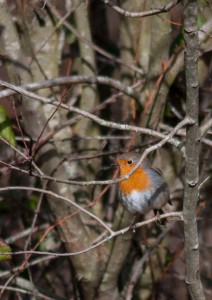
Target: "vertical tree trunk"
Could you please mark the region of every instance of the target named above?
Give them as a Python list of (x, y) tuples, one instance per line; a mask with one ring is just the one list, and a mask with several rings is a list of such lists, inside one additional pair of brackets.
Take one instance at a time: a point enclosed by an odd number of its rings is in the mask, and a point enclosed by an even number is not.
[(189, 117), (193, 119), (194, 123), (187, 128), (186, 141), (185, 173), (184, 210), (183, 208), (184, 217), (185, 253), (186, 259), (185, 258), (186, 265), (186, 282), (188, 286), (189, 292), (193, 300), (201, 300), (205, 299), (202, 286), (200, 279), (199, 262), (199, 246), (196, 213), (196, 207), (199, 194), (198, 190), (199, 176), (199, 153), (200, 149), (199, 130), (198, 118), (199, 116), (199, 99), (198, 76), (198, 52), (199, 46), (197, 22), (197, 0), (183, 0), (184, 12), (184, 37), (186, 46), (185, 51), (185, 65), (186, 87), (186, 112)]

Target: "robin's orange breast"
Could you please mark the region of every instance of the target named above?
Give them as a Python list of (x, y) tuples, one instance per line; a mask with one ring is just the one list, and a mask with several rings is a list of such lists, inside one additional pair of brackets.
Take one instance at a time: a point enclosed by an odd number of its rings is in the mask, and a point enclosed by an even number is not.
[[(151, 186), (151, 182), (147, 173), (140, 167), (126, 180), (121, 182), (119, 185), (121, 193), (127, 195), (129, 194), (134, 190), (139, 192), (140, 190), (142, 192), (146, 190)], [(125, 164), (120, 164), (120, 169), (121, 177), (122, 177), (128, 174), (132, 169), (135, 165), (131, 165), (129, 166)]]

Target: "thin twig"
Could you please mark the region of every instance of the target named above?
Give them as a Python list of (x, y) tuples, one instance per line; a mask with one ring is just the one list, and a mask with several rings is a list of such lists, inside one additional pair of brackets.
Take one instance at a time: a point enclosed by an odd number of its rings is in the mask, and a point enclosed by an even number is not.
[[(128, 68), (142, 75), (144, 74), (143, 70), (135, 65), (129, 64), (126, 62), (114, 56), (101, 48), (93, 43), (85, 37), (78, 32), (70, 23), (65, 20), (63, 21), (63, 25), (75, 35), (76, 35), (79, 40), (83, 42), (90, 47), (94, 49), (94, 50), (110, 60), (111, 60)], [(49, 2), (48, 1), (48, 6), (49, 6), (54, 16), (60, 20), (62, 19), (62, 17), (58, 12), (54, 6)]]
[[(8, 286), (6, 287), (2, 285), (0, 285), (0, 289), (5, 290), (16, 292), (24, 294), (31, 295), (33, 296), (34, 295), (32, 291), (27, 290), (20, 288)], [(41, 298), (47, 300), (55, 300), (55, 296), (54, 298), (50, 297), (38, 292), (36, 292), (36, 297)]]
[[(185, 124), (190, 124), (191, 121), (189, 119), (185, 119), (177, 125), (175, 129), (161, 141), (146, 149), (144, 151), (140, 159), (133, 169), (126, 175), (121, 178), (112, 180), (105, 180), (97, 181), (99, 180), (86, 181), (82, 181), (70, 180), (62, 179), (46, 175), (43, 173), (36, 173), (32, 171), (31, 171), (30, 175), (41, 179), (42, 180), (47, 180), (55, 182), (81, 186), (98, 185), (106, 185), (115, 184), (123, 181), (127, 179), (134, 173), (141, 163), (146, 156), (151, 152), (163, 146), (181, 127), (187, 125)], [(23, 173), (28, 174), (29, 172), (19, 167), (14, 166), (3, 161), (0, 161), (0, 163), (14, 170), (19, 171)]]
[(31, 187), (17, 186), (10, 186), (6, 187), (0, 188), (0, 192), (4, 191), (17, 190), (23, 190), (32, 191), (40, 193), (47, 194), (51, 196), (57, 198), (55, 199), (60, 199), (66, 202), (67, 202), (75, 207), (79, 210), (90, 216), (92, 218), (99, 222), (103, 227), (107, 229), (109, 233), (113, 233), (113, 231), (99, 218), (93, 214), (76, 203), (68, 198), (57, 194), (51, 191), (38, 188)]
[[(49, 255), (57, 257), (61, 257), (74, 256), (82, 254), (92, 250), (107, 242), (113, 238), (117, 236), (122, 235), (131, 230), (132, 228), (133, 227), (129, 226), (125, 228), (114, 232), (115, 231), (110, 230), (111, 232), (109, 236), (103, 239), (97, 243), (85, 249), (80, 250), (80, 251), (69, 253), (55, 253), (44, 251), (25, 251), (9, 252), (11, 253), (5, 252), (1, 252), (1, 255), (19, 255), (28, 254), (45, 255)], [(183, 216), (182, 212), (170, 212), (168, 213), (162, 214), (160, 215), (160, 219), (165, 219), (169, 217), (175, 217), (182, 221), (183, 220)], [(156, 221), (156, 216), (145, 221), (138, 223), (133, 226), (134, 229), (145, 226)]]
[[(133, 131), (137, 133), (142, 133), (160, 138), (166, 138), (166, 136), (156, 131), (150, 129), (127, 125), (128, 124), (121, 124), (113, 122), (108, 121), (100, 118), (90, 113), (78, 108), (64, 104), (62, 103), (60, 106), (65, 109), (69, 111), (74, 112), (92, 120), (101, 126), (116, 129), (127, 131)], [(40, 96), (30, 92), (22, 88), (8, 83), (4, 81), (0, 80), (0, 86), (4, 86), (9, 88), (13, 90), (30, 98), (38, 100), (46, 104), (50, 104), (56, 106), (60, 105), (58, 101), (52, 101), (49, 99), (45, 97)], [(181, 142), (176, 140), (170, 137), (169, 142), (183, 151), (181, 145), (182, 147)]]
[(124, 299), (129, 300), (133, 299), (132, 298), (133, 292), (135, 285), (143, 270), (144, 266), (144, 265), (148, 259), (152, 254), (154, 251), (172, 228), (172, 226), (170, 226), (170, 227), (162, 232), (161, 233), (156, 239), (153, 244), (148, 247), (148, 248), (142, 256), (142, 258), (135, 262), (131, 272), (130, 280), (128, 282), (123, 294), (125, 295)]
[[(193, 120), (191, 118), (187, 117), (179, 123), (178, 124), (172, 131), (159, 142), (148, 148), (144, 150), (144, 151), (140, 159), (133, 169), (126, 175), (122, 178), (113, 180), (95, 181), (81, 181), (67, 180), (63, 180), (57, 179), (57, 182), (61, 182), (69, 184), (85, 186), (92, 185), (97, 185), (97, 184), (101, 185), (105, 185), (118, 183), (129, 178), (136, 170), (139, 166), (145, 157), (150, 153), (158, 149), (164, 145), (166, 143), (171, 140), (175, 133), (183, 127), (189, 124), (193, 124)], [(53, 177), (42, 174), (39, 173), (39, 175), (32, 171), (31, 174), (32, 175), (39, 178), (48, 180), (55, 181), (55, 178)], [(2, 162), (2, 163), (6, 165), (6, 163)], [(104, 121), (102, 122), (108, 122), (106, 121), (102, 120)]]
[[(42, 264), (40, 263), (45, 262), (56, 258), (57, 257), (53, 256), (49, 255), (51, 256), (40, 257), (33, 260), (27, 263), (23, 268), (23, 270), (27, 268), (28, 267), (34, 266), (38, 264)], [(0, 278), (7, 277), (14, 273), (18, 273), (16, 272), (19, 271), (20, 266), (16, 266), (9, 270), (5, 271), (0, 271)]]
[(208, 120), (200, 129), (200, 134), (201, 140), (204, 136), (212, 126), (212, 119)]
[(43, 224), (39, 226), (34, 227), (32, 231), (32, 228), (31, 227), (22, 231), (19, 233), (15, 235), (9, 237), (5, 239), (5, 242), (9, 244), (12, 244), (18, 240), (23, 238), (31, 234), (33, 234), (39, 231), (41, 231), (47, 228), (48, 228), (49, 224), (45, 223), (47, 224)]
[[(174, 128), (166, 124), (160, 123), (159, 126), (159, 128), (169, 132), (171, 132), (173, 129)], [(207, 145), (212, 147), (212, 141), (203, 137), (202, 136), (201, 140), (203, 143)], [(176, 135), (184, 137), (186, 137), (186, 130), (184, 129), (179, 130), (176, 134)]]

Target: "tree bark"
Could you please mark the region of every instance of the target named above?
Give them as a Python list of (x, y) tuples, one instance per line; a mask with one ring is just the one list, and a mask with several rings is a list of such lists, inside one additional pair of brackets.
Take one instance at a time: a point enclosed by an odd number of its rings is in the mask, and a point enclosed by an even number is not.
[(184, 203), (183, 213), (184, 217), (185, 254), (186, 270), (186, 280), (191, 298), (194, 300), (201, 300), (205, 299), (202, 285), (200, 280), (199, 261), (199, 248), (198, 233), (196, 215), (196, 207), (199, 196), (198, 188), (199, 178), (199, 156), (200, 148), (199, 125), (198, 121), (199, 115), (199, 98), (198, 75), (198, 53), (199, 45), (197, 21), (197, 0), (184, 0), (183, 4), (185, 51), (185, 65), (186, 87), (186, 114), (194, 121), (193, 125), (188, 126), (186, 136), (186, 146), (185, 169), (185, 180)]

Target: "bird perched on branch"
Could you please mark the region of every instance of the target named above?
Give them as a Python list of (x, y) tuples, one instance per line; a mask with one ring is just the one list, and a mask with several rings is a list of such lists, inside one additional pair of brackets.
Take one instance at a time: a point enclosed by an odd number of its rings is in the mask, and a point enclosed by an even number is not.
[[(168, 186), (163, 176), (162, 172), (158, 169), (152, 168), (149, 160), (146, 157), (141, 163), (137, 169), (131, 174), (129, 178), (119, 183), (119, 192), (120, 200), (123, 206), (131, 213), (135, 216), (141, 214), (145, 214), (152, 210), (158, 218), (158, 222), (161, 224), (165, 224), (164, 219), (160, 221), (160, 216), (163, 212), (162, 208), (168, 203), (172, 205), (170, 199)], [(136, 165), (141, 157), (141, 155), (134, 152), (121, 154), (117, 159), (121, 177), (123, 177), (129, 173)]]

